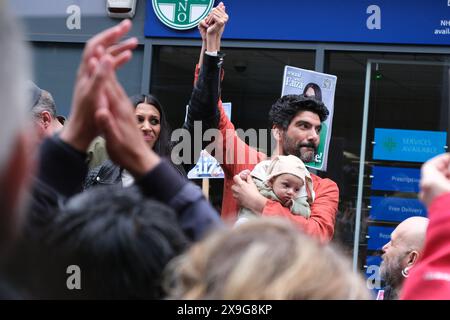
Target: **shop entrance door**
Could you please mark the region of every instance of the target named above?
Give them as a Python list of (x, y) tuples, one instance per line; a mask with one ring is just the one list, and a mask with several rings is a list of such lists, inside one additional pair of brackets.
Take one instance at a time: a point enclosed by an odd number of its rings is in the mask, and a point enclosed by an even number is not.
[(365, 267), (366, 273), (374, 272), (381, 261), (381, 250), (384, 244), (390, 241), (390, 234), (397, 224), (411, 216), (426, 216), (426, 210), (417, 198), (421, 164), (430, 158), (447, 150), (449, 118), (449, 62), (432, 61), (430, 56), (430, 61), (368, 60), (366, 67), (365, 91), (358, 184), (353, 259), (353, 267), (355, 271)]

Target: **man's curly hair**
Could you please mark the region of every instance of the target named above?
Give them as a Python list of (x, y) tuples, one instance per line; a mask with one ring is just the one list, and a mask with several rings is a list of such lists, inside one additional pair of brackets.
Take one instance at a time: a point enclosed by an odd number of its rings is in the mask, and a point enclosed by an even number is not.
[(279, 127), (286, 130), (294, 117), (301, 111), (309, 111), (314, 113), (318, 115), (321, 122), (325, 121), (330, 113), (324, 103), (318, 100), (313, 97), (306, 97), (302, 95), (286, 95), (281, 97), (273, 104), (269, 113), (269, 120), (272, 125)]

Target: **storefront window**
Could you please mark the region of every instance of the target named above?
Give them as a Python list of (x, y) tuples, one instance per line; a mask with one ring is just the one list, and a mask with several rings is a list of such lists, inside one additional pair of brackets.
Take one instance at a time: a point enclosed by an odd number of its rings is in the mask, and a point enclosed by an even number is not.
[[(391, 185), (387, 173), (396, 172), (400, 175), (406, 172), (416, 174), (424, 160), (408, 158), (406, 149), (402, 151), (405, 156), (398, 158), (374, 154), (375, 145), (379, 146), (384, 141), (375, 139), (375, 133), (380, 134), (380, 129), (408, 130), (406, 131), (386, 131), (397, 135), (406, 134), (405, 138), (419, 130), (431, 132), (447, 132), (449, 119), (448, 114), (449, 97), (448, 86), (448, 66), (442, 65), (449, 57), (437, 55), (359, 53), (352, 52), (329, 52), (327, 56), (326, 71), (338, 77), (329, 166), (327, 175), (339, 184), (340, 192), (340, 204), (337, 218), (335, 240), (344, 246), (352, 255), (355, 229), (355, 219), (357, 199), (365, 89), (367, 59), (376, 59), (381, 62), (371, 64), (370, 98), (369, 102), (366, 145), (362, 199), (361, 225), (359, 239), (358, 267), (379, 263), (382, 244), (389, 242), (390, 229), (409, 216), (426, 214), (420, 208), (417, 200), (417, 179), (399, 178), (398, 181), (415, 181), (416, 186), (408, 189), (395, 183)], [(391, 149), (399, 147), (399, 143), (394, 141)], [(440, 152), (446, 151), (441, 147)]]

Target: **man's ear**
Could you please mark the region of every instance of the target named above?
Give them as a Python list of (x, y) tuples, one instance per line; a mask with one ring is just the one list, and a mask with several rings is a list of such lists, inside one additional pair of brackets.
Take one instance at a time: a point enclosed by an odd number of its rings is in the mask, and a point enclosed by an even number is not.
[(274, 138), (277, 142), (281, 141), (282, 137), (283, 129), (277, 126), (273, 126), (272, 129), (272, 134)]
[(418, 251), (414, 250), (412, 250), (408, 255), (407, 267), (408, 266), (412, 266), (416, 264), (418, 260), (420, 255)]
[(41, 118), (40, 116), (42, 123), (43, 121), (44, 128), (47, 129), (51, 124), (53, 119), (51, 115), (48, 111), (42, 111), (41, 114)]

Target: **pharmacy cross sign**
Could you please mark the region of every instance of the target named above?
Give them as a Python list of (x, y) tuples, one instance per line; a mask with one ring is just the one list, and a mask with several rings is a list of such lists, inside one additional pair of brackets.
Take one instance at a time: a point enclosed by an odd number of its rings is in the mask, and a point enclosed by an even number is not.
[(152, 0), (152, 3), (154, 11), (159, 20), (167, 26), (174, 29), (181, 30), (186, 30), (197, 26), (200, 21), (206, 17), (212, 8), (215, 0)]
[(388, 138), (384, 140), (383, 144), (384, 148), (389, 152), (393, 152), (392, 151), (397, 148), (397, 144), (394, 138), (390, 137), (388, 137)]

